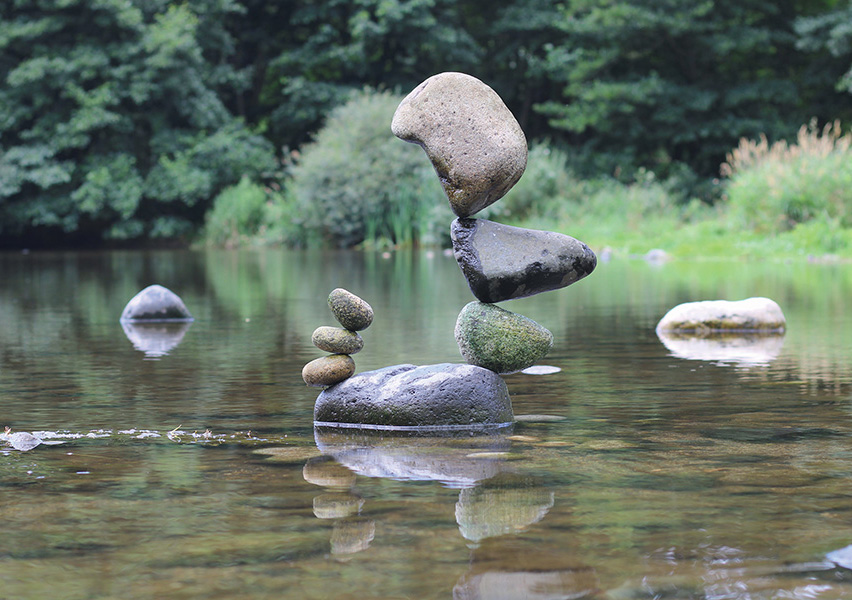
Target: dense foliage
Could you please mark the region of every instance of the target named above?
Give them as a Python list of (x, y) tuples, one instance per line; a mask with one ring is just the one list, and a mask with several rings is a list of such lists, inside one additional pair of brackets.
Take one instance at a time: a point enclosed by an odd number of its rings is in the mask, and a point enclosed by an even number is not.
[[(468, 71), (494, 87), (514, 112), (532, 143), (545, 139), (578, 177), (612, 175), (629, 184), (651, 174), (678, 184), (682, 201), (696, 195), (713, 200), (712, 181), (725, 155), (741, 139), (765, 134), (770, 141), (792, 136), (803, 122), (852, 122), (852, 12), (848, 0), (564, 0), (335, 0), (317, 3), (310, 0), (10, 0), (0, 3), (0, 241), (3, 245), (81, 243), (190, 236), (198, 231), (218, 194), (233, 186), (280, 184), (286, 190), (265, 202), (262, 218), (302, 219), (305, 228), (336, 244), (413, 235), (361, 215), (351, 227), (340, 220), (313, 227), (305, 194), (323, 194), (318, 181), (290, 184), (290, 175), (311, 172), (307, 147), (334, 110), (365, 87), (402, 94), (436, 71)], [(350, 178), (366, 177), (344, 154), (334, 158), (335, 169), (351, 169)], [(281, 159), (304, 149), (303, 162), (281, 176)]]

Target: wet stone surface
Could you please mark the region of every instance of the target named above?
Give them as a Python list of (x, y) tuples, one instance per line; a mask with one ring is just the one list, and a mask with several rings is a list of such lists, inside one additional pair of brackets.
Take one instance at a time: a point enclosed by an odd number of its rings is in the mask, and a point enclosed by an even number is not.
[(474, 296), (482, 302), (493, 303), (511, 299), (525, 297), (565, 287), (589, 275), (597, 264), (596, 256), (586, 244), (569, 236), (553, 232), (535, 230), (504, 225), (482, 219), (457, 219), (450, 225), (454, 254)]
[(493, 372), (473, 365), (443, 363), (418, 367), (408, 364), (392, 366), (377, 370), (361, 373), (323, 391), (316, 400), (313, 420), (318, 423), (337, 423), (392, 427), (468, 426), (472, 425), (512, 423), (513, 417), (511, 403), (505, 382)]

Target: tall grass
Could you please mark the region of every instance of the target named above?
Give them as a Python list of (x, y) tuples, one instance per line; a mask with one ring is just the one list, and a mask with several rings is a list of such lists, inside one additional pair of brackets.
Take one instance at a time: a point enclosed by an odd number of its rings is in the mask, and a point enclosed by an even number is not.
[(843, 133), (839, 122), (830, 123), (821, 129), (813, 121), (799, 129), (795, 142), (779, 141), (770, 145), (764, 135), (757, 140), (742, 139), (737, 148), (729, 153), (720, 173), (729, 178), (727, 190), (730, 217), (735, 226), (767, 234), (776, 234), (794, 229), (802, 224), (814, 221), (837, 228), (845, 228), (852, 225), (852, 133)]

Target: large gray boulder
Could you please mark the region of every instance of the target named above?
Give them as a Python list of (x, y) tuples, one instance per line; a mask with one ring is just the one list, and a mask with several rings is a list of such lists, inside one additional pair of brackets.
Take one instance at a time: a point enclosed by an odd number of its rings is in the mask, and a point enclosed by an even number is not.
[(459, 218), (452, 223), (451, 232), (454, 254), (474, 296), (482, 302), (491, 303), (528, 296), (565, 287), (585, 277), (593, 271), (597, 263), (596, 256), (586, 244), (569, 236), (553, 232), (535, 230), (505, 225), (482, 219)]
[(762, 297), (755, 297), (737, 301), (717, 300), (685, 303), (674, 307), (660, 320), (656, 328), (658, 335), (670, 332), (690, 333), (694, 335), (711, 335), (722, 332), (771, 332), (784, 333), (786, 326), (786, 320), (782, 311), (778, 304), (770, 299)]
[(463, 308), (458, 317), (455, 328), (455, 337), (461, 353), (467, 362), (498, 373), (513, 373), (531, 366), (546, 355), (552, 345), (553, 337), (551, 332), (531, 319), (490, 304), (479, 302), (471, 302)]
[(392, 366), (359, 374), (326, 389), (318, 396), (314, 411), (315, 424), (355, 424), (373, 427), (464, 427), (507, 424), (513, 421), (511, 402), (505, 382), (492, 371), (471, 365), (443, 363), (418, 367), (408, 364)]
[(527, 143), (520, 125), (495, 91), (477, 78), (461, 73), (449, 72), (436, 75), (424, 81), (403, 99), (394, 114), (391, 126), (393, 133), (403, 140), (418, 144), (423, 148), (436, 171), (455, 215), (462, 217), (472, 215), (503, 197), (522, 175), (527, 163)]
[(188, 322), (194, 320), (184, 303), (179, 296), (167, 288), (156, 284), (147, 287), (134, 296), (126, 305), (120, 318), (120, 322), (134, 322), (145, 321), (149, 322), (160, 321), (181, 321)]

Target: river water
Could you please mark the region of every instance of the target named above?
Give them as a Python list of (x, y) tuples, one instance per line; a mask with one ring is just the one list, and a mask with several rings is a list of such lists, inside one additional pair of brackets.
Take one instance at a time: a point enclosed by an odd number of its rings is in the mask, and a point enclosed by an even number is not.
[[(258, 250), (0, 254), (0, 425), (44, 440), (29, 451), (0, 447), (0, 598), (223, 598), (698, 599), (852, 598), (852, 509), (852, 265), (612, 260), (569, 288), (501, 305), (540, 322), (554, 333), (554, 350), (541, 362), (557, 373), (507, 375), (517, 423), (501, 434), (428, 438), (313, 430), (312, 407), (318, 391), (301, 382), (301, 366), (322, 354), (309, 341), (315, 327), (335, 324), (324, 300), (333, 288), (344, 287), (369, 301), (377, 315), (355, 360), (359, 372), (399, 363), (462, 362), (452, 334), (456, 315), (472, 297), (453, 258), (438, 251), (377, 253)], [(789, 322), (784, 337), (725, 341), (660, 340), (653, 328), (669, 308), (686, 301), (767, 296), (779, 302)], [(196, 319), (189, 327), (126, 331), (117, 320), (128, 299), (153, 282), (178, 292)]]

